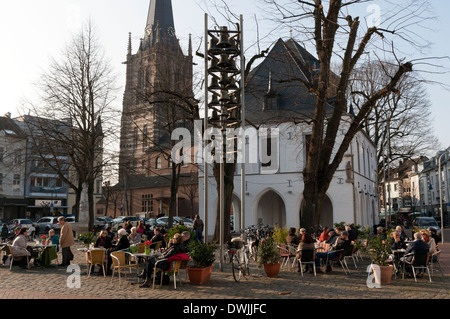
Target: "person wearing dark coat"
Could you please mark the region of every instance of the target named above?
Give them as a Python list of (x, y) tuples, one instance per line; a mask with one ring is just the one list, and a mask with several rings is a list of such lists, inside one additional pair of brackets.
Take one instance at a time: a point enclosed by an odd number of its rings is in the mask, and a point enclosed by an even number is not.
[(169, 270), (171, 266), (170, 262), (167, 259), (174, 256), (178, 254), (187, 253), (187, 251), (183, 243), (181, 234), (177, 233), (170, 241), (167, 249), (161, 256), (157, 257), (152, 257), (148, 259), (146, 266), (143, 272), (140, 276), (145, 279), (143, 284), (138, 287), (143, 288), (147, 288), (151, 286), (151, 278), (155, 266), (157, 263), (158, 268), (164, 271)]
[(111, 249), (110, 249), (108, 253), (107, 264), (108, 274), (112, 273), (111, 272), (111, 270), (112, 260), (111, 253), (115, 251), (119, 251), (129, 249), (130, 245), (128, 238), (128, 234), (125, 229), (121, 228), (118, 232), (119, 241), (115, 246), (114, 243)]
[(154, 234), (149, 241), (153, 242), (152, 243), (151, 248), (154, 249), (155, 249), (158, 243), (161, 242), (160, 248), (165, 248), (166, 246), (166, 242), (162, 233), (161, 232), (161, 228), (157, 227), (154, 230)]
[(94, 247), (98, 247), (107, 249), (112, 248), (113, 244), (112, 243), (112, 237), (109, 236), (107, 231), (108, 230), (104, 229), (100, 232), (100, 236), (97, 239), (94, 245)]
[[(422, 240), (422, 235), (418, 232), (414, 234), (414, 241), (410, 243), (409, 244), (406, 249), (404, 257), (401, 258), (401, 265), (407, 266), (407, 264), (405, 264), (405, 261), (409, 263), (411, 263), (411, 262), (413, 258), (413, 254), (418, 253), (427, 253), (427, 255), (429, 251), (429, 247), (426, 242)], [(405, 267), (405, 269), (409, 272), (411, 271), (411, 267)], [(407, 257), (408, 254), (412, 254), (408, 256)]]

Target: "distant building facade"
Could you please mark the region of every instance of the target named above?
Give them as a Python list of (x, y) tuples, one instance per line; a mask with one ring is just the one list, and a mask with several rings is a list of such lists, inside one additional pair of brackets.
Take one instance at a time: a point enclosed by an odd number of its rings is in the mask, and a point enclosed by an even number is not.
[(20, 217), (26, 217), (26, 212), (27, 202), (25, 198), (26, 164), (25, 165), (27, 144), (27, 137), (25, 133), (15, 122), (11, 117), (10, 112), (4, 116), (0, 116), (0, 220), (7, 220)]

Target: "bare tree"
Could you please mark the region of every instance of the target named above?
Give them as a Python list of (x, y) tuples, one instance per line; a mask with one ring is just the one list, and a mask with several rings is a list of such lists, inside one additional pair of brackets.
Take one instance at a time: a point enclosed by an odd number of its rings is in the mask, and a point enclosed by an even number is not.
[[(428, 98), (427, 93), (422, 82), (417, 79), (413, 74), (408, 74), (398, 83), (396, 92), (392, 92), (383, 98), (378, 100), (368, 116), (363, 121), (364, 130), (370, 137), (377, 147), (377, 153), (378, 173), (383, 170), (383, 162), (393, 163), (399, 160), (404, 160), (425, 155), (428, 151), (440, 149), (431, 125), (431, 103)], [(389, 74), (392, 74), (395, 64), (378, 61), (365, 64), (354, 71), (349, 89), (351, 103), (357, 111), (364, 100), (361, 96), (369, 96), (380, 89), (380, 86), (388, 80)]]
[[(63, 164), (58, 156), (59, 152), (50, 152), (54, 157), (50, 160), (44, 152), (41, 157), (58, 172), (62, 180), (75, 190), (77, 198), (76, 208), (80, 203), (80, 195), (83, 189), (83, 185), (87, 184), (87, 193), (89, 204), (89, 228), (92, 229), (94, 218), (94, 190), (96, 178), (100, 177), (105, 166), (110, 164), (110, 159), (104, 151), (103, 144), (109, 144), (107, 139), (114, 133), (116, 113), (112, 106), (117, 88), (115, 76), (96, 35), (92, 22), (90, 20), (71, 40), (62, 51), (59, 57), (53, 58), (48, 69), (42, 76), (37, 86), (42, 99), (41, 106), (37, 107), (32, 102), (28, 107), (28, 114), (34, 114), (35, 119), (48, 119), (53, 121), (42, 120), (34, 121), (35, 128), (40, 130), (48, 150), (56, 149), (68, 155), (71, 174), (65, 174), (63, 170)], [(61, 124), (55, 126), (55, 121)]]

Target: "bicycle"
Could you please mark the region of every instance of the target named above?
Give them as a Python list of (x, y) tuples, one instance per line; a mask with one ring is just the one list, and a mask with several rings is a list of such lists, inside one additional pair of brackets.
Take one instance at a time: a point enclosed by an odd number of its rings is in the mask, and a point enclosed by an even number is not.
[(233, 277), (236, 282), (239, 282), (243, 275), (245, 277), (250, 275), (249, 266), (248, 250), (248, 246), (242, 241), (233, 241), (228, 243), (227, 244), (228, 248), (227, 253), (231, 258), (231, 265), (232, 269)]

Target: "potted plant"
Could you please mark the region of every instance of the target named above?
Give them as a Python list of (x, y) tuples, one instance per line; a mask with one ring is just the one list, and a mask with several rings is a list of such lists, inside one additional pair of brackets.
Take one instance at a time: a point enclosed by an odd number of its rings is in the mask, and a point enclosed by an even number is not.
[(192, 241), (189, 246), (189, 253), (190, 257), (194, 264), (194, 265), (188, 268), (187, 269), (189, 275), (190, 283), (200, 285), (210, 280), (211, 275), (214, 261), (215, 261), (215, 251), (218, 247), (215, 245)]
[[(390, 235), (391, 231), (388, 233), (386, 238), (370, 234), (370, 230), (368, 228), (362, 235), (363, 240), (361, 244), (359, 244), (357, 248), (362, 252), (369, 256), (372, 262), (372, 266), (376, 283), (383, 285), (387, 285), (391, 283), (391, 281), (393, 270), (393, 266), (390, 261), (391, 248)], [(375, 270), (374, 264), (381, 270), (379, 272)]]
[(84, 247), (89, 247), (90, 244), (93, 243), (94, 234), (93, 232), (89, 232), (87, 233), (83, 233), (78, 235), (78, 239), (86, 246)]
[(265, 241), (260, 242), (258, 249), (257, 260), (259, 267), (263, 266), (267, 276), (270, 277), (277, 277), (281, 266), (280, 259), (281, 255), (274, 239), (273, 238), (269, 238)]

